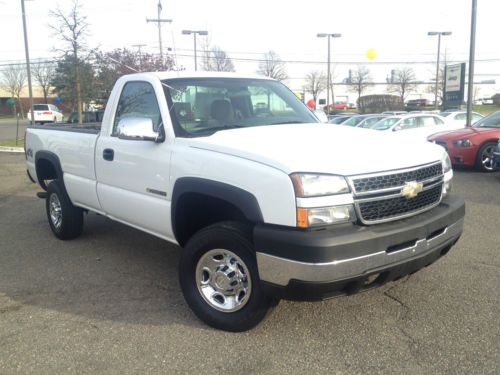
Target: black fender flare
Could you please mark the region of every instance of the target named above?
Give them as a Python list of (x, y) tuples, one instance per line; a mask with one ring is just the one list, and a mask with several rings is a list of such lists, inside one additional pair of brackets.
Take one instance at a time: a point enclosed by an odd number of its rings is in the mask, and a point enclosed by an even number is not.
[(176, 226), (176, 216), (177, 205), (181, 197), (186, 193), (195, 193), (219, 199), (227, 202), (239, 209), (250, 222), (257, 223), (263, 222), (263, 218), (261, 210), (257, 200), (254, 195), (247, 191), (232, 185), (212, 180), (195, 177), (184, 177), (176, 180), (173, 190), (171, 202), (171, 220), (174, 236), (178, 239), (178, 229)]
[(43, 159), (48, 161), (52, 164), (54, 168), (56, 173), (56, 177), (62, 182), (63, 189), (65, 190), (63, 179), (63, 173), (59, 157), (55, 153), (48, 151), (42, 150), (35, 153), (35, 167), (37, 174), (37, 179), (40, 186), (45, 190), (47, 190), (44, 180), (40, 177), (41, 173), (39, 171), (39, 160)]

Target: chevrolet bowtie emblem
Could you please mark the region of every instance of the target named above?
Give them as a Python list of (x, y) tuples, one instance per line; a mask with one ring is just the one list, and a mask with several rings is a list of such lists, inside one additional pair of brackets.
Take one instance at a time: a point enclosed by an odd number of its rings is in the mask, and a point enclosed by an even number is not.
[(403, 188), (402, 189), (400, 194), (408, 199), (416, 197), (423, 189), (423, 184), (419, 182), (415, 181), (409, 181), (411, 182), (406, 182)]

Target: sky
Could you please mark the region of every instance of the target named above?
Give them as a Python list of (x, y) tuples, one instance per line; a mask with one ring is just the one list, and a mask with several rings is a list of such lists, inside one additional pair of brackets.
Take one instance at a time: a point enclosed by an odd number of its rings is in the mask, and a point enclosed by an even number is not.
[[(429, 81), (434, 74), (437, 49), (437, 37), (428, 36), (427, 31), (451, 31), (453, 35), (442, 38), (441, 52), (450, 61), (467, 61), (469, 50), (471, 0), (379, 0), (273, 1), (255, 0), (248, 2), (221, 0), (162, 0), (162, 18), (172, 19), (173, 23), (163, 26), (163, 45), (177, 51), (177, 62), (188, 70), (193, 69), (193, 37), (180, 34), (183, 29), (207, 30), (209, 44), (221, 46), (233, 59), (238, 72), (251, 73), (256, 71), (258, 63), (250, 60), (260, 58), (265, 51), (274, 50), (286, 61), (305, 61), (287, 64), (290, 88), (297, 89), (302, 86), (304, 76), (311, 70), (326, 70), (327, 39), (316, 38), (317, 33), (341, 33), (342, 37), (333, 40), (331, 52), (335, 81), (340, 81), (360, 62), (370, 69), (374, 81), (381, 82), (390, 74), (390, 70), (409, 64), (415, 69), (418, 80)], [(158, 33), (156, 25), (146, 22), (146, 18), (157, 18), (157, 0), (79, 0), (90, 26), (89, 45), (106, 50), (125, 47), (133, 49), (135, 44), (146, 44), (142, 51), (158, 53)], [(497, 26), (500, 4), (499, 0), (478, 0), (475, 80), (498, 79), (499, 84), (481, 86), (481, 90), (488, 94), (500, 91), (500, 47), (497, 40)], [(31, 59), (55, 57), (53, 50), (60, 43), (48, 26), (53, 21), (48, 14), (50, 9), (69, 9), (71, 0), (25, 0)], [(0, 0), (0, 65), (25, 60), (20, 0)], [(378, 53), (374, 60), (368, 60), (366, 53), (370, 47)]]

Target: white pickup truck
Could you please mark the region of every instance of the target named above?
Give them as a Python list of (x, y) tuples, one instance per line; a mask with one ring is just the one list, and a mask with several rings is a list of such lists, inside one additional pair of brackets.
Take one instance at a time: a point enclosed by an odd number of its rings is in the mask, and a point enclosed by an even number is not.
[(290, 90), (277, 81), (260, 77), (209, 73), (164, 72), (127, 75), (118, 80), (109, 99), (100, 129), (60, 126), (27, 128), (25, 150), (29, 177), (47, 191), (37, 194), (45, 199), (48, 221), (54, 234), (64, 240), (76, 238), (82, 232), (84, 212), (93, 211), (183, 247), (179, 269), (180, 284), (187, 303), (199, 318), (211, 326), (230, 331), (244, 331), (258, 324), (279, 299), (318, 300), (365, 290), (414, 272), (432, 263), (450, 250), (463, 232), (464, 200), (451, 194), (452, 171), (449, 158), (442, 147), (423, 141), (404, 142), (370, 130), (320, 124), (317, 119)]

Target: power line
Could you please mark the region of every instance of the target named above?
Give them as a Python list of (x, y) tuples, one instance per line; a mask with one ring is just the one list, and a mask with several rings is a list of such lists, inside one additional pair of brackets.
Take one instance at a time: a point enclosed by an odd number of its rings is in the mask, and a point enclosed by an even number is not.
[[(335, 65), (422, 65), (435, 64), (435, 60), (433, 61), (336, 61), (332, 63)], [(283, 63), (294, 64), (308, 64), (325, 65), (326, 61), (314, 60), (282, 60)], [(265, 59), (234, 57), (229, 56), (230, 59), (234, 61), (247, 62), (254, 62), (258, 63), (268, 61)], [(5, 60), (0, 62), (0, 67), (5, 66), (10, 66), (23, 65), (23, 63), (18, 61), (16, 62), (10, 62), (16, 60)], [(500, 58), (489, 58), (487, 59), (477, 59), (474, 61), (483, 63), (496, 62), (500, 62)], [(57, 63), (58, 59), (39, 59), (38, 63), (49, 64)], [(195, 54), (185, 53), (176, 55), (180, 57), (193, 58)], [(447, 60), (448, 64), (464, 62), (462, 60)], [(482, 73), (482, 75), (498, 75), (497, 73), (491, 74)], [(159, 55), (154, 53), (150, 55)]]

